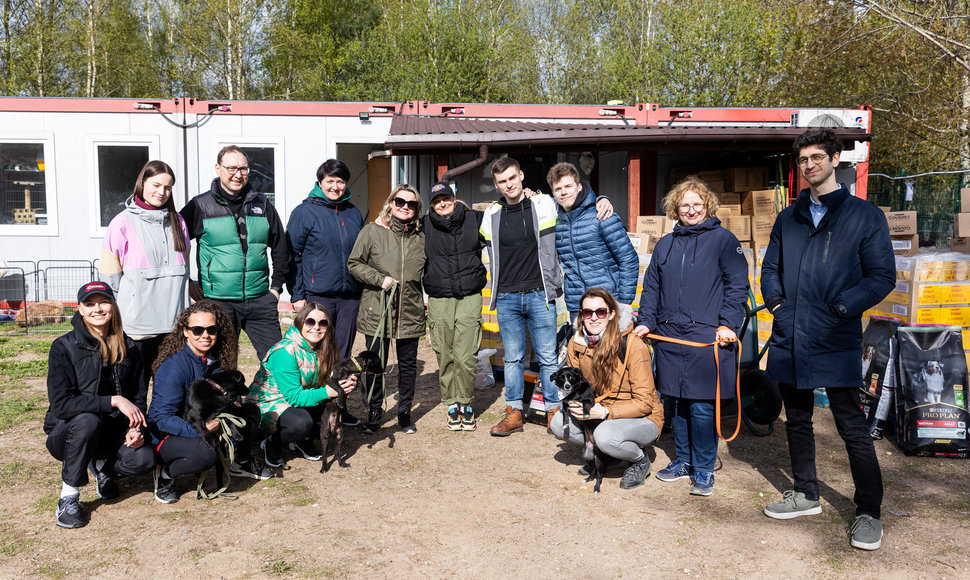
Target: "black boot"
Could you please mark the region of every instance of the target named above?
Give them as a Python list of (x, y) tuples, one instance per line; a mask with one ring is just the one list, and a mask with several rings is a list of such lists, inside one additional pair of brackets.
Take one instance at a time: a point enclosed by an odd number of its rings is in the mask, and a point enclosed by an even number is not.
[(401, 429), (403, 433), (408, 434), (412, 434), (417, 432), (417, 427), (412, 423), (410, 411), (404, 411), (398, 413), (398, 422)]
[(620, 485), (620, 489), (631, 489), (642, 485), (644, 481), (651, 471), (651, 462), (645, 453), (640, 460), (631, 464), (626, 470), (621, 480)]
[(375, 433), (380, 428), (383, 412), (381, 408), (369, 409), (367, 422), (363, 426), (364, 433)]

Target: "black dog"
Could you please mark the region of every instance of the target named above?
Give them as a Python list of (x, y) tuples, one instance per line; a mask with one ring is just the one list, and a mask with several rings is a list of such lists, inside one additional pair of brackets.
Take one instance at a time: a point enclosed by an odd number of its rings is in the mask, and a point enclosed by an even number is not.
[(341, 417), (341, 411), (346, 410), (346, 395), (338, 383), (352, 376), (356, 376), (360, 385), (361, 375), (366, 373), (381, 374), (383, 370), (379, 356), (376, 352), (365, 350), (356, 356), (344, 360), (335, 365), (327, 384), (339, 394), (336, 398), (328, 400), (320, 423), (320, 439), (323, 458), (320, 473), (328, 472), (327, 450), (331, 433), (335, 435), (334, 457), (340, 468), (349, 466), (342, 456), (342, 447), (343, 433)]
[(215, 447), (215, 436), (207, 429), (206, 424), (217, 417), (220, 413), (241, 405), (243, 398), (247, 396), (249, 392), (243, 374), (235, 369), (212, 374), (195, 380), (190, 386), (186, 396), (183, 417), (200, 435), (210, 447)]
[[(558, 388), (561, 400), (563, 404), (562, 413), (569, 413), (569, 401), (579, 401), (582, 405), (584, 415), (588, 416), (590, 409), (596, 404), (594, 388), (582, 375), (580, 369), (566, 366), (550, 375), (553, 382)], [(595, 428), (602, 420), (580, 420), (584, 428), (585, 447), (583, 453), (583, 460), (593, 468), (585, 481), (596, 481), (594, 488), (594, 493), (599, 493), (605, 469), (606, 455), (596, 447), (593, 432)], [(568, 440), (569, 434), (569, 420), (572, 414), (563, 416), (564, 432)]]

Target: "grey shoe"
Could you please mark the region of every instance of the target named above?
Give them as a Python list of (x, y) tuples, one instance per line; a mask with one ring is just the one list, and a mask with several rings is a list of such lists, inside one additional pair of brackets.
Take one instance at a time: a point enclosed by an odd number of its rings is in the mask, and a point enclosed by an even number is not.
[(641, 460), (632, 463), (625, 471), (621, 479), (620, 486), (621, 489), (631, 489), (639, 486), (643, 484), (645, 479), (649, 476), (651, 469), (651, 462), (648, 457), (644, 454)]
[(154, 497), (156, 501), (165, 504), (169, 504), (177, 502), (179, 498), (175, 484), (175, 478), (165, 478), (161, 477), (161, 466), (156, 466), (154, 473)]
[(784, 492), (782, 500), (774, 502), (764, 508), (764, 514), (775, 519), (792, 519), (800, 516), (821, 514), (821, 506), (819, 501), (807, 499), (804, 493), (792, 490), (788, 490)]
[(76, 528), (85, 526), (87, 523), (87, 513), (80, 504), (79, 495), (73, 495), (59, 498), (56, 510), (57, 526), (64, 528)]
[(121, 494), (116, 480), (103, 470), (98, 470), (95, 466), (95, 462), (92, 458), (87, 467), (94, 477), (96, 492), (99, 498), (106, 500), (116, 499)]
[(883, 533), (883, 526), (881, 520), (866, 514), (856, 517), (850, 529), (850, 546), (864, 550), (877, 550), (881, 545), (881, 541)]

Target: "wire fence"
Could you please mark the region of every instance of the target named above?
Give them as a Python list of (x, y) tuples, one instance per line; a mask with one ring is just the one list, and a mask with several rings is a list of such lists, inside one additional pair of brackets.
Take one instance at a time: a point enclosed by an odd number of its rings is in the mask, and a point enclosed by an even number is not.
[(37, 262), (12, 260), (0, 267), (0, 334), (40, 332), (62, 332), (69, 329), (69, 322), (76, 309), (77, 290), (84, 284), (98, 279), (96, 262), (84, 260), (42, 260)]
[(871, 174), (868, 181), (868, 199), (877, 205), (890, 207), (892, 211), (917, 211), (917, 229), (921, 247), (931, 247), (948, 248), (950, 239), (953, 235), (953, 214), (961, 212), (961, 189), (970, 185), (970, 173), (949, 173), (945, 174), (925, 174), (909, 177), (903, 175), (895, 177)]

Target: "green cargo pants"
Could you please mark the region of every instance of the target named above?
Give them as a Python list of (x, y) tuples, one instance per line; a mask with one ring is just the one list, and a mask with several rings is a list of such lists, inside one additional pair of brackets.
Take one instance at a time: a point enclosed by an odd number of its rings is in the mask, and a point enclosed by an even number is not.
[(443, 404), (448, 405), (455, 403), (469, 404), (473, 401), (474, 386), (477, 364), (477, 355), (481, 341), (482, 296), (478, 293), (460, 298), (442, 298), (428, 297), (428, 314), (432, 347), (436, 352), (439, 369), (439, 379)]

